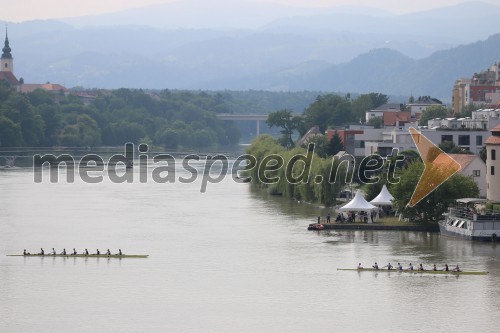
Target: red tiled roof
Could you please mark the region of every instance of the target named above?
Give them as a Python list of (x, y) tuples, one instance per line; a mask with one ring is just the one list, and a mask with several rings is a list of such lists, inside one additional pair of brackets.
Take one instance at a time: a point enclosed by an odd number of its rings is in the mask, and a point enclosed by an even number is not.
[(52, 84), (49, 83), (45, 84), (25, 84), (21, 85), (20, 90), (25, 93), (32, 92), (36, 90), (36, 89), (40, 89), (48, 91), (67, 91), (67, 88), (59, 84)]
[(396, 125), (398, 121), (402, 123), (406, 123), (410, 122), (411, 118), (411, 113), (409, 112), (405, 111), (403, 112), (384, 112), (383, 115), (384, 126), (394, 126)]
[(485, 144), (498, 145), (500, 145), (500, 136), (492, 136), (488, 138), (485, 142)]
[(500, 132), (500, 125), (498, 125), (492, 129), (491, 128), (491, 132)]
[(451, 162), (450, 161), (447, 156), (449, 156), (458, 163), (460, 164), (461, 168), (461, 170), (463, 170), (474, 160), (479, 157), (477, 155), (469, 154), (452, 154), (440, 153), (435, 159), (432, 163), (438, 165), (442, 164), (443, 165), (447, 165)]
[(8, 71), (0, 71), (0, 80), (4, 80), (8, 82), (9, 84), (14, 85), (19, 85), (19, 82), (12, 72)]

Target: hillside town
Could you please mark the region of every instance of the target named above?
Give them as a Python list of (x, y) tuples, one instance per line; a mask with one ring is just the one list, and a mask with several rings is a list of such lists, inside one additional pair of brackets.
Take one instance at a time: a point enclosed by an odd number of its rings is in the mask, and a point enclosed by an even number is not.
[[(496, 159), (496, 147), (499, 143), (498, 136), (500, 129), (500, 67), (497, 62), (485, 71), (474, 74), (472, 78), (457, 80), (453, 89), (453, 117), (429, 119), (426, 124), (421, 124), (421, 116), (429, 108), (441, 108), (445, 110), (446, 106), (440, 101), (429, 96), (422, 96), (415, 99), (411, 98), (407, 104), (384, 104), (372, 110), (366, 110), (365, 124), (357, 124), (336, 128), (328, 128), (325, 133), (329, 141), (336, 134), (341, 138), (345, 151), (354, 156), (367, 156), (375, 153), (385, 156), (391, 155), (395, 148), (399, 151), (418, 150), (409, 131), (409, 127), (418, 128), (420, 132), (437, 146), (448, 145), (454, 148), (459, 154), (451, 152), (451, 156), (461, 165), (460, 173), (474, 178), (480, 190), (481, 197), (494, 201), (500, 201), (500, 192), (493, 186), (488, 185), (500, 183), (499, 175), (495, 173), (495, 169), (500, 167)], [(299, 142), (307, 142), (308, 138), (315, 135), (323, 135), (316, 128), (308, 132)], [(466, 107), (470, 110), (470, 116), (460, 117)], [(377, 126), (369, 126), (374, 121), (379, 121)]]

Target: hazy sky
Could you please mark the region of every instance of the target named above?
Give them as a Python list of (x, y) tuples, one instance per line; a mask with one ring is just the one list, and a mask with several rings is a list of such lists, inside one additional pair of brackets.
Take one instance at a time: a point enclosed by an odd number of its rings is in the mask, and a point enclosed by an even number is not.
[[(0, 19), (15, 22), (38, 19), (43, 19), (69, 17), (117, 11), (128, 8), (145, 6), (149, 4), (164, 3), (175, 1), (186, 1), (184, 0), (0, 0), (2, 10), (0, 12)], [(467, 1), (465, 0), (246, 0), (246, 1), (279, 3), (297, 6), (310, 7), (353, 5), (360, 5), (374, 7), (397, 13), (404, 13), (451, 5)], [(498, 4), (499, 0), (481, 0), (484, 2)], [(228, 3), (233, 4), (237, 4), (238, 0), (224, 0)], [(212, 1), (210, 0), (203, 0), (206, 2)]]

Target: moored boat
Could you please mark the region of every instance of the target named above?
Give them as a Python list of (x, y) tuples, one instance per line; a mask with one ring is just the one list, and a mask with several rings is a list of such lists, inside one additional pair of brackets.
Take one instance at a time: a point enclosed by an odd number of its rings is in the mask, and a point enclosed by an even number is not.
[(322, 230), (324, 229), (324, 225), (319, 223), (312, 223), (314, 224), (309, 224), (308, 229), (309, 230)]
[(444, 220), (438, 222), (441, 235), (461, 238), (469, 240), (491, 241), (496, 242), (500, 240), (500, 212), (487, 210), (486, 207), (487, 199), (465, 198), (463, 199), (457, 199), (455, 207), (450, 207), (444, 215)]

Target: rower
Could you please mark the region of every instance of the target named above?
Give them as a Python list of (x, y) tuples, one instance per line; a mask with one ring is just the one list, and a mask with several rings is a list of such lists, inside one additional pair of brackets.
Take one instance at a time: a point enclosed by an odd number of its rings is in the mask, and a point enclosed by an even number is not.
[(77, 252), (75, 248), (74, 247), (72, 255), (77, 255)]
[(27, 255), (28, 254), (26, 250), (27, 249), (24, 249), (23, 254), (23, 255)]
[(389, 262), (387, 266), (384, 267), (387, 267), (388, 270), (392, 270), (393, 268), (393, 267)]
[(89, 253), (87, 249), (85, 249), (84, 254), (85, 255), (89, 255)]
[(118, 255), (122, 256), (122, 252), (120, 248), (119, 251), (117, 255)]
[(398, 265), (397, 269), (401, 271), (402, 269), (403, 271), (403, 267), (399, 262)]
[(377, 263), (376, 261), (375, 263), (372, 267), (376, 270), (380, 269), (379, 268), (378, 264)]
[(56, 252), (54, 248), (52, 248), (52, 252), (51, 253), (52, 255), (56, 255)]
[(361, 264), (360, 262), (357, 267), (357, 269), (363, 269), (362, 265)]
[(61, 255), (66, 255), (66, 252), (65, 247), (61, 253)]
[(424, 269), (422, 263), (421, 263), (418, 268), (419, 271), (424, 271)]
[(437, 271), (437, 268), (435, 263), (433, 266), (433, 271)]
[(452, 270), (455, 272), (460, 272), (460, 269), (458, 263), (455, 268)]
[(96, 255), (100, 255), (100, 252), (97, 248), (96, 251)]
[(407, 269), (412, 270), (413, 270), (413, 267), (411, 263), (409, 264), (409, 268)]
[(41, 250), (39, 254), (40, 255), (44, 255), (44, 251), (42, 247)]
[(445, 271), (449, 271), (449, 268), (447, 264), (445, 264), (444, 272)]
[(111, 255), (111, 253), (109, 249), (107, 249), (106, 255)]

